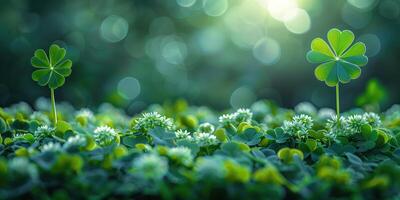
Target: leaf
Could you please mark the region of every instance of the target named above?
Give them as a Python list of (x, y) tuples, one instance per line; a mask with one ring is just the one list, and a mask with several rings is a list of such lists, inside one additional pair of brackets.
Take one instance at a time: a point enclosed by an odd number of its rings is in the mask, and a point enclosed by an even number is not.
[[(351, 80), (356, 79), (360, 76), (361, 70), (360, 66), (366, 65), (369, 59), (364, 55), (366, 51), (365, 43), (359, 42), (351, 46), (354, 40), (354, 35), (350, 30), (341, 31), (337, 29), (331, 29), (327, 35), (330, 46), (321, 38), (314, 39), (311, 44), (311, 50), (307, 54), (307, 60), (311, 63), (322, 63), (315, 70), (315, 75), (318, 80), (323, 81), (329, 86), (333, 87), (340, 83), (349, 83)], [(333, 49), (334, 54), (330, 51)]]
[(317, 142), (315, 140), (309, 139), (306, 141), (306, 144), (310, 151), (314, 151), (317, 147)]
[(140, 143), (144, 143), (144, 144), (148, 143), (148, 141), (146, 137), (144, 136), (124, 136), (126, 137), (122, 137), (122, 144), (123, 144), (129, 147), (135, 147), (136, 144)]
[(56, 44), (52, 44), (50, 47), (49, 54), (51, 66), (55, 66), (65, 57), (66, 51), (64, 48), (61, 48), (57, 45)]
[(37, 81), (40, 86), (44, 86), (48, 85), (49, 88), (54, 89), (62, 86), (65, 81), (65, 77), (68, 77), (71, 73), (72, 61), (68, 59), (63, 61), (64, 57), (65, 57), (66, 51), (64, 48), (60, 48), (58, 45), (54, 44), (50, 46), (49, 53), (49, 58), (43, 49), (39, 49), (35, 51), (34, 56), (31, 60), (31, 64), (36, 68), (39, 68), (32, 73), (32, 80)]
[(0, 117), (0, 134), (4, 133), (7, 129), (7, 125), (5, 121), (4, 122), (3, 118)]
[(166, 132), (163, 128), (159, 127), (156, 127), (156, 128), (149, 131), (148, 133), (153, 139), (154, 144), (160, 145), (171, 146), (173, 145), (173, 139), (175, 139), (175, 134), (171, 132)]
[(255, 145), (259, 143), (262, 135), (259, 133), (253, 128), (248, 128), (242, 133), (238, 134), (233, 137), (233, 140), (245, 143), (248, 145)]
[(342, 32), (339, 30), (335, 28), (329, 31), (327, 35), (328, 39), (328, 40), (330, 44), (337, 56), (341, 56), (343, 52), (347, 50), (353, 42), (354, 40), (354, 35), (351, 31), (347, 30), (345, 30)]
[(361, 166), (363, 163), (363, 161), (357, 156), (351, 153), (345, 153), (346, 157), (347, 157), (349, 162), (354, 165), (359, 166)]

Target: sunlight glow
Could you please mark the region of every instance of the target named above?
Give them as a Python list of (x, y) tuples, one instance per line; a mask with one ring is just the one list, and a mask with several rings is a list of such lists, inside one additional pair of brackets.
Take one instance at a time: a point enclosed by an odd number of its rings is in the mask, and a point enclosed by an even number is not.
[(289, 20), (295, 17), (292, 12), (293, 10), (298, 8), (298, 4), (297, 4), (296, 0), (260, 0), (263, 5), (267, 8), (272, 17), (276, 19), (277, 20), (284, 22)]

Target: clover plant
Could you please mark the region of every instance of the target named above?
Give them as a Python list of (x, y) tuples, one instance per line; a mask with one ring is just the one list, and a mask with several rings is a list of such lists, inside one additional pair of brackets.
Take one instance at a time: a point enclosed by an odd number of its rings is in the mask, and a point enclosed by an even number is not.
[(54, 90), (60, 87), (64, 84), (65, 80), (71, 73), (72, 61), (68, 59), (64, 59), (66, 53), (66, 49), (62, 48), (55, 44), (52, 44), (49, 49), (48, 56), (43, 49), (39, 49), (34, 52), (34, 55), (31, 59), (31, 65), (37, 69), (32, 73), (32, 79), (37, 82), (41, 86), (47, 86), (50, 88), (51, 98), (51, 103), (52, 107), (51, 110), (55, 126), (57, 123), (57, 114), (56, 110), (55, 101)]
[(361, 42), (357, 42), (353, 45), (352, 45), (355, 38), (354, 34), (349, 30), (341, 31), (335, 28), (328, 31), (327, 37), (329, 44), (321, 38), (314, 39), (311, 43), (311, 49), (307, 54), (307, 60), (311, 63), (322, 63), (315, 70), (315, 75), (318, 80), (323, 81), (330, 87), (336, 87), (336, 108), (338, 123), (339, 126), (340, 112), (340, 100), (339, 91), (340, 83), (344, 84), (349, 82), (353, 79), (357, 79), (361, 73), (361, 67), (366, 65), (368, 61), (367, 55), (365, 57), (366, 48), (365, 44)]

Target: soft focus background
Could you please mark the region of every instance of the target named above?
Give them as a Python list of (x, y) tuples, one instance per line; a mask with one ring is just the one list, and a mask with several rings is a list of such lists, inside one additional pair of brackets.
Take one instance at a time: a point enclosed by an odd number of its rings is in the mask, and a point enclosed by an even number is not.
[(342, 87), (342, 108), (354, 107), (357, 96), (362, 94), (369, 79), (377, 78), (390, 95), (385, 105), (399, 102), (400, 73), (398, 63), (400, 56), (400, 0), (117, 0), (66, 0), (60, 1), (2, 0), (0, 6), (0, 107), (21, 101), (32, 103), (40, 96), (49, 96), (48, 88), (39, 86), (31, 80), (30, 58), (36, 48), (47, 48), (52, 43), (57, 43), (68, 49), (67, 56), (74, 61), (73, 72), (62, 88), (56, 90), (56, 100), (68, 101), (78, 107), (93, 107), (106, 100), (133, 113), (149, 105), (183, 97), (193, 104), (211, 106), (218, 109), (247, 106), (258, 99), (269, 98), (284, 106), (291, 107), (302, 101), (309, 101), (319, 107), (335, 107), (334, 89), (315, 79), (313, 71), (316, 66), (306, 62), (305, 55), (313, 38), (324, 37), (330, 28), (351, 29), (356, 35), (356, 40), (365, 42), (370, 60), (360, 78)]

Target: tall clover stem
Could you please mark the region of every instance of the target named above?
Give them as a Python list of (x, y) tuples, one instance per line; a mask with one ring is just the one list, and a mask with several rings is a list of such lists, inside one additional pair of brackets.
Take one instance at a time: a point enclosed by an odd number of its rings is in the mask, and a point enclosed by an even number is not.
[(54, 126), (58, 125), (57, 124), (57, 118), (56, 107), (55, 102), (54, 89), (51, 88), (50, 90), (51, 92), (51, 106), (52, 106), (51, 110), (53, 118)]
[(340, 126), (340, 99), (339, 86), (339, 82), (336, 86), (336, 107), (337, 121), (337, 125)]

